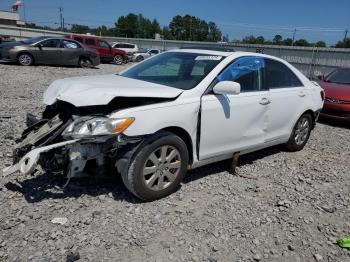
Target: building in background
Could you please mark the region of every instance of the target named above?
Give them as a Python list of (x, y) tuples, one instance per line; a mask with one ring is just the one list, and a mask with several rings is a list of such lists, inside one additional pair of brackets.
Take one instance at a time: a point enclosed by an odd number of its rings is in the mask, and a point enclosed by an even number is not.
[(0, 11), (0, 25), (20, 26), (21, 26), (25, 24), (22, 20), (21, 22), (20, 18), (19, 13), (15, 12)]

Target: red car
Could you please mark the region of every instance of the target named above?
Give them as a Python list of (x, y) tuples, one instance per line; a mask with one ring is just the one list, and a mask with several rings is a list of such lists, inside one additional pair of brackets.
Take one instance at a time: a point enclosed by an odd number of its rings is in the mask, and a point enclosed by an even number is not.
[(68, 38), (71, 39), (75, 40), (93, 49), (97, 50), (100, 56), (101, 61), (106, 62), (113, 62), (118, 65), (123, 64), (123, 63), (128, 61), (128, 58), (126, 52), (122, 50), (114, 48), (111, 47), (109, 43), (105, 40), (101, 38), (93, 36), (85, 35), (69, 35)]
[(325, 93), (325, 97), (324, 106), (321, 112), (321, 116), (340, 120), (350, 121), (350, 68), (340, 68), (335, 70), (326, 76), (319, 76), (319, 82), (320, 86), (324, 89)]

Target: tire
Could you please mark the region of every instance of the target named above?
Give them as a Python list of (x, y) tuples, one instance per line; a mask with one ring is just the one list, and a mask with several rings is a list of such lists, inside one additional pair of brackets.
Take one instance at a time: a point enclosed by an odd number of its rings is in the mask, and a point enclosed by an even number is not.
[(18, 64), (24, 66), (30, 66), (34, 64), (34, 59), (32, 55), (28, 53), (22, 53), (18, 55), (17, 60)]
[(123, 182), (129, 191), (137, 197), (146, 201), (151, 201), (165, 197), (176, 191), (183, 178), (186, 173), (189, 159), (187, 147), (183, 140), (179, 137), (169, 132), (162, 132), (152, 136), (143, 142), (131, 158), (126, 169), (121, 174)]
[(287, 149), (292, 152), (294, 152), (302, 150), (306, 144), (310, 136), (310, 135), (312, 128), (312, 118), (310, 114), (306, 113), (301, 116), (298, 120), (294, 127), (291, 135), (287, 143), (286, 144)]
[(115, 55), (113, 59), (114, 64), (118, 65), (122, 65), (124, 61), (123, 62), (123, 57), (119, 55)]
[(82, 68), (91, 68), (92, 66), (92, 62), (89, 58), (83, 57), (79, 59), (79, 66)]
[(143, 56), (140, 56), (136, 57), (135, 61), (138, 62), (140, 62), (144, 60), (144, 57)]

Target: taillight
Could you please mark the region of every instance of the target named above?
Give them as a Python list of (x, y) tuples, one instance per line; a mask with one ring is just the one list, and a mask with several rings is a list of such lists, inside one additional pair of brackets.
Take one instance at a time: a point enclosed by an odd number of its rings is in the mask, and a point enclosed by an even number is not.
[(320, 93), (322, 101), (326, 100), (325, 99), (325, 93), (322, 89), (322, 91), (320, 91)]

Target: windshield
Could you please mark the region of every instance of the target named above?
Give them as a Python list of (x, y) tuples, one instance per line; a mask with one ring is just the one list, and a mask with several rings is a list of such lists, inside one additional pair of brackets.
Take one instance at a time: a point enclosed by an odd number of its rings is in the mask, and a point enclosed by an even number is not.
[(30, 45), (38, 42), (39, 41), (40, 41), (47, 38), (48, 37), (40, 36), (38, 37), (31, 38), (23, 41), (21, 41), (25, 44), (26, 44)]
[(122, 73), (121, 76), (169, 86), (185, 90), (192, 89), (224, 58), (221, 56), (217, 56), (202, 54), (183, 52), (166, 52), (149, 59)]
[(346, 84), (350, 84), (350, 68), (342, 68), (344, 69), (340, 69), (336, 70), (329, 75), (326, 80), (326, 81), (331, 83)]

